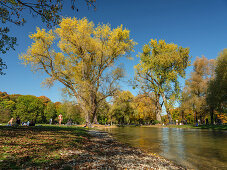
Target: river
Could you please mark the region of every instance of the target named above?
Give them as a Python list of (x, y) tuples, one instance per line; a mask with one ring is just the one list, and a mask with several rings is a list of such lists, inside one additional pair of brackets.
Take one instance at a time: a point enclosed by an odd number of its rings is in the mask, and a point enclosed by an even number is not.
[(121, 127), (117, 128), (106, 128), (105, 130), (111, 133), (113, 137), (122, 142), (128, 144), (132, 146), (137, 147), (150, 152), (155, 153), (175, 162), (184, 166), (188, 168), (199, 169), (227, 169), (227, 131), (208, 130), (200, 129), (191, 129), (169, 128), (143, 127)]

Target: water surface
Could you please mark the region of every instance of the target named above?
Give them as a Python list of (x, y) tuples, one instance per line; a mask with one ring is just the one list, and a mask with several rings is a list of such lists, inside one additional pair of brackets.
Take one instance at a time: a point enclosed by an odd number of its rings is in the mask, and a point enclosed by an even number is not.
[(147, 128), (139, 127), (124, 127), (120, 128), (106, 129), (106, 131), (110, 132), (115, 138), (122, 142), (130, 144), (132, 146), (141, 148), (146, 150), (150, 152), (156, 153), (164, 157), (177, 163), (185, 166), (189, 168), (198, 169), (227, 169), (227, 131), (208, 130), (200, 129), (191, 129), (169, 128), (159, 128), (151, 127)]

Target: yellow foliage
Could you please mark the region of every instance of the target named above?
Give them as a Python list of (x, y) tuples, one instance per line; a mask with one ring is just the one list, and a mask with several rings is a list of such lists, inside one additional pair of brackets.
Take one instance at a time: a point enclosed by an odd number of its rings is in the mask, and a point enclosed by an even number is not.
[[(109, 24), (99, 24), (96, 28), (93, 22), (89, 22), (87, 18), (80, 19), (72, 18), (63, 18), (58, 28), (48, 31), (48, 32), (44, 29), (37, 28), (37, 32), (29, 36), (34, 41), (28, 49), (26, 54), (23, 54), (19, 57), (25, 65), (30, 64), (34, 71), (43, 70), (50, 76), (44, 84), (51, 85), (57, 80), (64, 84), (68, 91), (70, 93), (77, 97), (77, 99), (82, 101), (87, 104), (83, 108), (89, 108), (95, 106), (94, 102), (98, 92), (100, 92), (109, 96), (115, 91), (115, 80), (116, 81), (123, 76), (122, 71), (119, 67), (113, 67), (113, 65), (119, 57), (126, 56), (133, 50), (135, 43), (130, 37), (130, 30), (124, 29), (122, 25), (112, 30)], [(58, 50), (54, 41), (58, 41), (57, 45), (59, 48)]]

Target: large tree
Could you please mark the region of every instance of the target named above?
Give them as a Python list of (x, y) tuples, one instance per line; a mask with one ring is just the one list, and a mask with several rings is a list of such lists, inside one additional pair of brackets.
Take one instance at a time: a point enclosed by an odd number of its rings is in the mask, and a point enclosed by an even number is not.
[(208, 110), (206, 99), (207, 95), (208, 83), (210, 79), (214, 76), (214, 68), (215, 60), (209, 60), (205, 57), (203, 56), (200, 58), (197, 57), (193, 64), (193, 71), (190, 77), (185, 83), (184, 93), (183, 91), (184, 96), (182, 105), (186, 105), (185, 104), (193, 110), (195, 122), (199, 119), (201, 120), (201, 119), (205, 117), (205, 114)]
[[(61, 18), (61, 11), (63, 7), (65, 0), (35, 0), (31, 1), (25, 0), (1, 0), (0, 3), (0, 21), (2, 25), (0, 27), (0, 55), (2, 52), (2, 54), (6, 53), (6, 51), (10, 49), (14, 49), (17, 40), (16, 37), (11, 37), (9, 34), (10, 29), (9, 28), (6, 24), (10, 23), (14, 24), (18, 26), (23, 26), (26, 21), (25, 17), (29, 12), (31, 16), (37, 16), (41, 17), (42, 21), (47, 24), (48, 27), (51, 27), (59, 23), (59, 22)], [(74, 10), (78, 11), (77, 0), (71, 0), (71, 8)], [(5, 64), (0, 57), (0, 74), (4, 74), (2, 70), (7, 68)], [(84, 0), (88, 6), (91, 6), (95, 8), (95, 1), (97, 0)]]
[[(30, 37), (35, 41), (28, 50), (26, 54), (21, 55), (20, 58), (26, 64), (30, 64), (33, 70), (34, 71), (41, 70), (46, 72), (50, 76), (45, 81), (46, 84), (51, 86), (56, 81), (58, 81), (65, 85), (65, 90), (71, 95), (76, 97), (87, 117), (87, 121), (96, 120), (97, 118), (97, 110), (100, 102), (115, 93), (118, 88), (118, 81), (123, 75), (123, 71), (121, 67), (113, 64), (118, 58), (124, 56), (134, 49), (135, 42), (129, 37), (129, 30), (123, 29), (123, 25), (113, 29), (108, 25), (101, 24), (96, 27), (94, 26), (93, 22), (89, 22), (86, 18), (81, 19), (71, 18), (64, 18), (57, 29), (48, 31), (37, 29), (37, 33), (33, 33)], [(59, 41), (58, 44), (59, 49), (57, 52), (56, 49), (55, 41)]]
[(217, 110), (226, 114), (227, 112), (227, 49), (224, 49), (219, 55), (217, 58), (216, 64), (214, 77), (212, 78), (211, 79), (208, 84), (207, 99), (207, 104), (209, 105), (211, 120), (211, 124), (215, 123), (214, 122), (213, 116), (214, 118), (214, 110)]
[(168, 44), (163, 40), (158, 41), (153, 39), (143, 47), (143, 52), (138, 55), (140, 58), (140, 63), (136, 67), (136, 72), (135, 79), (138, 85), (143, 91), (148, 92), (154, 92), (156, 101), (156, 117), (158, 121), (161, 121), (161, 117), (162, 105), (160, 98), (162, 98), (168, 117), (169, 121), (172, 122), (171, 115), (169, 111), (170, 105), (177, 99), (179, 95), (180, 89), (178, 78), (185, 76), (185, 70), (190, 62), (189, 52), (189, 48), (178, 47), (178, 45), (172, 43)]

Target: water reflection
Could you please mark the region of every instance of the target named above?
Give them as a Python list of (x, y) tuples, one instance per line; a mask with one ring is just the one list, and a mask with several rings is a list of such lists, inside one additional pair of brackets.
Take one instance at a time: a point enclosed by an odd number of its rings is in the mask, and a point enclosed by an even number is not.
[(106, 129), (106, 130), (113, 134), (116, 138), (122, 142), (127, 143), (133, 146), (142, 148), (152, 152), (157, 153), (169, 159), (188, 167), (196, 169), (215, 169), (213, 168), (222, 169), (227, 169), (227, 131), (204, 130), (194, 129), (163, 128), (156, 128), (124, 127), (126, 128)]

